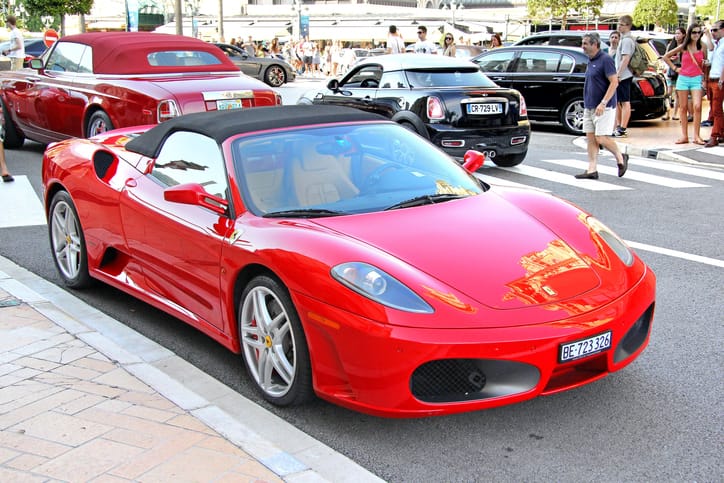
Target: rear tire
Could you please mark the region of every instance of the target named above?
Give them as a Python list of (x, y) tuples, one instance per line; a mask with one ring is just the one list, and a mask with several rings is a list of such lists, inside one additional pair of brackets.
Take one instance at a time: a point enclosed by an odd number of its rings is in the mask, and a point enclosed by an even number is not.
[(560, 122), (568, 133), (576, 135), (583, 135), (583, 121), (584, 103), (583, 98), (577, 97), (566, 102), (560, 114)]
[(90, 118), (87, 126), (86, 137), (89, 138), (107, 131), (113, 130), (114, 128), (113, 124), (108, 115), (103, 111), (97, 111), (92, 114)]
[(277, 64), (273, 64), (266, 69), (264, 76), (264, 82), (273, 87), (281, 87), (287, 80), (287, 76), (285, 71), (283, 67)]
[(498, 166), (503, 167), (512, 167), (517, 165), (521, 163), (526, 158), (527, 152), (524, 153), (501, 156), (497, 156), (491, 160)]
[(3, 113), (4, 129), (4, 147), (10, 149), (16, 149), (22, 147), (25, 140), (25, 136), (18, 132), (7, 107), (5, 103), (0, 100)]

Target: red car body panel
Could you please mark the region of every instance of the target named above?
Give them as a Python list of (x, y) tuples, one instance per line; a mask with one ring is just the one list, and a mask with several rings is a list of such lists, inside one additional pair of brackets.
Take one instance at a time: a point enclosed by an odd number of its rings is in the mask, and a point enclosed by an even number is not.
[[(6, 141), (7, 147), (16, 147), (25, 137), (43, 143), (55, 142), (70, 137), (85, 137), (90, 117), (94, 112), (102, 111), (107, 114), (114, 128), (158, 123), (159, 104), (163, 101), (174, 101), (180, 114), (218, 109), (214, 99), (241, 99), (242, 108), (279, 105), (282, 98), (266, 85), (245, 75), (216, 47), (200, 40), (182, 36), (141, 32), (99, 32), (67, 36), (60, 39), (42, 56), (43, 68), (0, 72), (1, 97), (6, 111), (5, 123), (13, 126)], [(85, 52), (92, 52), (92, 72), (72, 72), (45, 68), (53, 58), (54, 52), (69, 45), (90, 49)], [(192, 52), (215, 59), (213, 65), (151, 65), (148, 59), (154, 52)], [(16, 130), (20, 139), (19, 143), (13, 138)]]
[[(636, 255), (629, 267), (582, 222), (588, 215), (574, 206), (535, 191), (506, 190), (415, 208), (337, 217), (309, 219), (262, 218), (246, 210), (234, 178), (236, 173), (227, 156), (227, 168), (231, 181), (231, 200), (238, 214), (234, 221), (214, 213), (163, 201), (163, 188), (143, 174), (150, 159), (124, 150), (127, 135), (146, 127), (51, 145), (44, 156), (42, 176), (47, 201), (58, 188), (71, 192), (84, 228), (91, 275), (184, 320), (235, 352), (241, 352), (237, 326), (240, 288), (249, 273), (262, 268), (276, 275), (289, 291), (304, 328), (311, 360), (314, 390), (320, 397), (346, 407), (375, 415), (401, 417), (448, 414), (509, 404), (586, 384), (630, 364), (648, 345), (648, 327), (637, 347), (620, 355), (618, 348), (637, 324), (651, 325), (655, 295), (655, 276)], [(493, 395), (481, 401), (425, 402), (411, 393), (411, 379), (416, 369), (432, 361), (447, 359), (501, 360), (525, 366), (531, 387), (514, 394)], [(435, 311), (430, 315), (391, 309), (354, 292), (330, 276), (330, 267), (351, 260), (363, 260), (391, 274), (422, 297)], [(589, 337), (611, 330), (611, 349), (573, 362), (558, 363), (560, 345)], [(118, 157), (104, 178), (96, 177), (91, 160), (98, 149)], [(110, 264), (102, 261), (110, 247), (118, 254)], [(484, 233), (492, 227), (491, 236), (468, 239), (469, 234)]]

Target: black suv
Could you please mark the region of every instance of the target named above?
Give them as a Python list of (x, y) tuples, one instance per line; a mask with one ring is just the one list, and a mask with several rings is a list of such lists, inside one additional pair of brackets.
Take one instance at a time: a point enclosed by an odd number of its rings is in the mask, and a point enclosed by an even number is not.
[(497, 165), (508, 167), (521, 163), (527, 154), (530, 135), (530, 128), (524, 100), (518, 91), (498, 86), (482, 73), (476, 65), (466, 60), (438, 55), (412, 54), (395, 54), (364, 58), (340, 80), (331, 79), (325, 89), (307, 92), (299, 99), (298, 104), (327, 104), (351, 107), (384, 115), (429, 140), (452, 156), (462, 158), (467, 150), (474, 149), (482, 152)]
[[(486, 75), (499, 85), (519, 90), (526, 100), (529, 118), (536, 121), (550, 121), (559, 122), (571, 134), (581, 135), (583, 119), (583, 88), (586, 70), (589, 59), (581, 48), (556, 46), (526, 45), (516, 45), (487, 51), (472, 59)], [(658, 119), (666, 113), (665, 101), (666, 83), (664, 76), (652, 69), (635, 78), (631, 90), (631, 120)]]

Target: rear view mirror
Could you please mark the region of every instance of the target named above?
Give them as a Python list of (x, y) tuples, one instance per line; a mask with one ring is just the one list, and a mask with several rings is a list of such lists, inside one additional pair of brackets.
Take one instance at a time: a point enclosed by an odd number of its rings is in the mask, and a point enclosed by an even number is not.
[(166, 189), (163, 194), (166, 201), (192, 205), (201, 206), (221, 215), (225, 215), (228, 207), (228, 202), (222, 198), (209, 194), (199, 183), (185, 183), (187, 184), (176, 185)]

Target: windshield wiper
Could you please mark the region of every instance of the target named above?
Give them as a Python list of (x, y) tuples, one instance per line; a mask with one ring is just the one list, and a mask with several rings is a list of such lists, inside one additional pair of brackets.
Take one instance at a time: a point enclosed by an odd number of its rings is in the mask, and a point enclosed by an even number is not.
[(445, 193), (443, 194), (428, 194), (419, 196), (397, 203), (386, 208), (385, 211), (390, 210), (419, 206), (452, 200), (466, 197), (470, 195)]
[(265, 218), (290, 217), (308, 218), (338, 216), (348, 214), (344, 212), (324, 209), (293, 209), (291, 210), (285, 210), (267, 213), (262, 216)]

